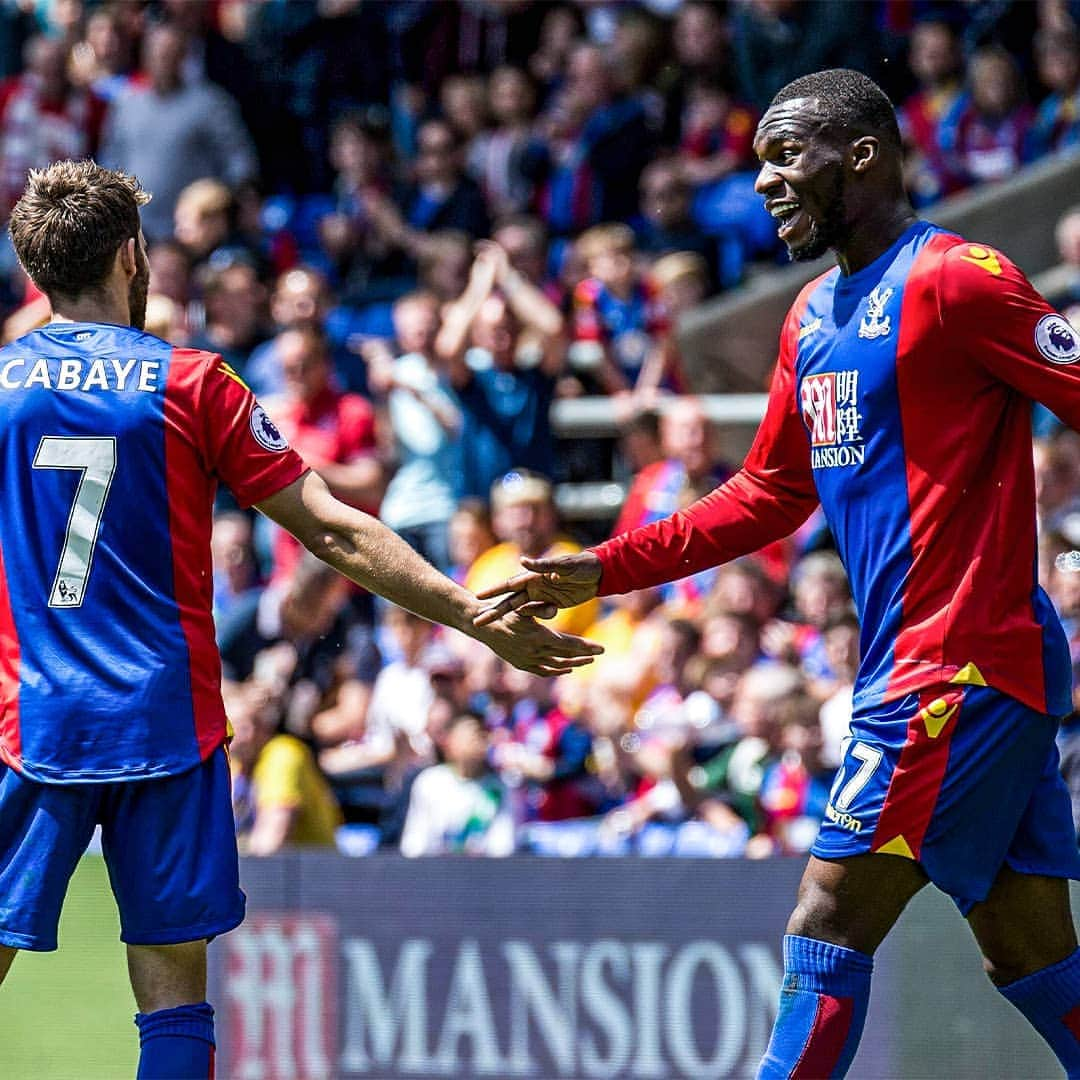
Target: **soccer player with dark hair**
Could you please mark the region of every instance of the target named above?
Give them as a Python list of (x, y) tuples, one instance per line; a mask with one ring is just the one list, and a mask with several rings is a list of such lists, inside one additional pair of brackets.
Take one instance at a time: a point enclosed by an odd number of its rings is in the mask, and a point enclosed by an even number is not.
[(754, 143), (761, 165), (756, 185), (793, 259), (811, 259), (833, 249), (839, 264), (804, 287), (785, 319), (767, 413), (741, 470), (689, 508), (575, 556), (524, 560), (527, 571), (502, 584), (511, 594), (490, 608), (492, 618), (516, 608), (538, 614), (603, 595), (649, 587), (740, 556), (794, 531), (821, 502), (850, 579), (861, 625), (861, 664), (855, 688), (852, 732), (784, 939), (785, 976), (776, 1024), (760, 1077), (842, 1077), (853, 1059), (865, 1018), (874, 952), (913, 895), (930, 881), (953, 897), (975, 935), (991, 980), (1040, 1032), (1071, 1077), (1080, 1076), (1080, 957), (1070, 912), (1067, 879), (1080, 877), (1080, 861), (1054, 740), (1059, 718), (1071, 710), (1069, 652), (1060, 623), (1038, 581), (1030, 406), (1038, 400), (1080, 430), (1080, 338), (1003, 254), (917, 219), (903, 190), (900, 139), (890, 102), (870, 78), (840, 69), (807, 76), (781, 89), (760, 122)]
[(33, 173), (9, 223), (16, 251), (31, 279), (50, 297), (53, 320), (0, 351), (0, 790), (0, 981), (18, 949), (53, 950), (66, 884), (98, 823), (126, 944), (142, 1049), (139, 1078), (209, 1077), (213, 1074), (213, 1012), (206, 1000), (206, 940), (238, 925), (243, 915), (225, 748), (227, 729), (212, 618), (211, 527), (215, 485), (226, 482), (243, 506), (256, 505), (342, 574), (419, 615), (470, 632), (511, 663), (540, 675), (558, 674), (586, 662), (601, 649), (516, 616), (479, 629), (472, 621), (482, 606), (376, 520), (337, 501), (292, 449), (237, 374), (215, 354), (176, 348), (143, 332), (149, 270), (138, 210), (149, 198), (132, 177), (84, 162), (65, 161)]

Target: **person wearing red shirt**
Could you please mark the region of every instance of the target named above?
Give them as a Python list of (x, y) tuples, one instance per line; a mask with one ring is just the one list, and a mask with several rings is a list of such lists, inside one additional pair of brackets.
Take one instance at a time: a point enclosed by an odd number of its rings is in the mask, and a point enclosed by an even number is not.
[(22, 192), (30, 169), (46, 167), (56, 160), (65, 158), (82, 159), (96, 153), (106, 109), (105, 103), (92, 92), (71, 86), (67, 73), (68, 49), (61, 40), (38, 36), (27, 41), (24, 52), (26, 71), (0, 83), (0, 200), (5, 217)]
[[(369, 402), (359, 395), (339, 392), (332, 381), (332, 370), (326, 344), (321, 335), (313, 329), (299, 328), (284, 332), (277, 340), (284, 390), (279, 397), (268, 399), (265, 406), (286, 439), (327, 484), (336, 499), (375, 515), (385, 486), (384, 468), (376, 453), (375, 411)], [(281, 530), (275, 539), (273, 579), (291, 574), (303, 551), (295, 539)]]

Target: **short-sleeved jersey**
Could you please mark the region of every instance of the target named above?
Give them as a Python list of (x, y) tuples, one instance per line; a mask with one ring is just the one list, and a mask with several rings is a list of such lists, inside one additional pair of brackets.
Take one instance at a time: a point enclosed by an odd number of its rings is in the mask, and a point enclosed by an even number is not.
[(214, 638), (210, 544), (214, 492), (219, 481), (226, 483), (244, 506), (263, 500), (297, 479), (306, 468), (235, 373), (215, 354), (180, 349), (132, 328), (103, 324), (53, 323), (0, 350), (0, 745), (0, 759), (34, 780), (57, 783), (140, 779), (177, 774), (207, 758), (226, 738), (226, 721), (220, 691), (221, 665)]
[(1071, 710), (1070, 669), (1065, 633), (1037, 580), (1034, 480), (1031, 446), (1031, 402), (1040, 400), (1072, 427), (1080, 430), (1080, 338), (1003, 255), (919, 221), (868, 267), (846, 277), (834, 268), (801, 291), (785, 322), (767, 413), (746, 461), (734, 478), (674, 517), (612, 539), (597, 549), (603, 563), (601, 593), (629, 591), (742, 555), (794, 530), (820, 501), (847, 569), (861, 626), (861, 664), (854, 697), (858, 709), (945, 681), (991, 686), (1042, 712), (1060, 716)]

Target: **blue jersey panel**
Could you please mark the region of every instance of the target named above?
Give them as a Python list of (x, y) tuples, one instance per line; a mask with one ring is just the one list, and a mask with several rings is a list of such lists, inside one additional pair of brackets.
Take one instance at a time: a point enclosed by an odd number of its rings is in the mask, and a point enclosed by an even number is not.
[(172, 347), (130, 328), (90, 324), (52, 324), (0, 350), (0, 455), (4, 492), (0, 507), (0, 538), (20, 656), (19, 722), (22, 770), (29, 778), (47, 781), (105, 780), (120, 777), (166, 775), (197, 762), (188, 650), (175, 602), (165, 452), (164, 402)]
[(901, 623), (903, 590), (912, 559), (906, 463), (896, 378), (900, 314), (905, 283), (915, 257), (927, 241), (941, 230), (924, 223), (905, 232), (897, 243), (863, 270), (846, 277), (835, 271), (811, 294), (801, 322), (806, 331), (799, 344), (796, 362), (796, 393), (810, 433), (812, 464), (816, 489), (850, 580), (855, 606), (861, 614), (861, 665), (855, 694), (859, 704), (881, 699), (894, 662), (893, 647)]

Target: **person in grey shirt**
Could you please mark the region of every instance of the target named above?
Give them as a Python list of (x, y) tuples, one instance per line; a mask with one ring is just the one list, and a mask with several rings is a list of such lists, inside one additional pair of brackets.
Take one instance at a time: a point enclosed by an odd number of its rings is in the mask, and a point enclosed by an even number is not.
[(152, 28), (145, 39), (143, 65), (150, 86), (130, 86), (114, 100), (107, 119), (99, 163), (134, 174), (155, 197), (142, 213), (144, 231), (150, 240), (164, 239), (172, 234), (174, 206), (181, 191), (194, 180), (210, 176), (234, 186), (258, 174), (254, 146), (242, 123), (236, 103), (225, 91), (207, 82), (184, 83), (182, 71), (188, 41), (181, 30), (165, 25)]

